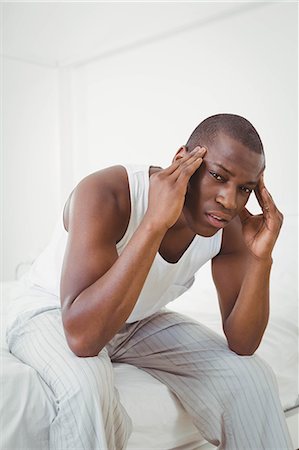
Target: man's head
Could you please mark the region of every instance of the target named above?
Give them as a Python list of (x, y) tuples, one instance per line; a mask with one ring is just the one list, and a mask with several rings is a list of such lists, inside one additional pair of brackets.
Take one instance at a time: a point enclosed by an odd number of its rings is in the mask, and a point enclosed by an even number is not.
[(265, 168), (265, 160), (262, 142), (255, 128), (245, 118), (232, 114), (218, 114), (204, 120), (192, 133), (186, 145), (181, 147), (174, 158), (179, 158), (199, 146), (207, 149), (200, 167), (190, 179), (184, 210), (184, 215), (189, 227), (196, 233), (206, 236), (211, 236), (220, 228), (224, 228), (233, 218), (237, 216), (247, 203), (251, 192), (255, 189)]
[(259, 135), (251, 123), (243, 117), (233, 114), (217, 114), (207, 118), (196, 127), (189, 138), (186, 145), (189, 152), (198, 146), (203, 146), (207, 148), (211, 145), (220, 134), (224, 134), (241, 143), (253, 152), (264, 155), (263, 145)]

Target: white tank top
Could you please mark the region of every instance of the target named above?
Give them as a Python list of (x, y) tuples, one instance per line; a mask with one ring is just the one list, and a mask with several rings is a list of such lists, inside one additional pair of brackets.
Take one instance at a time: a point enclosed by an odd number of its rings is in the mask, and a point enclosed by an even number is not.
[[(222, 228), (213, 237), (204, 237), (196, 235), (190, 245), (177, 263), (170, 263), (163, 259), (161, 255), (157, 253), (144, 285), (134, 308), (127, 320), (128, 323), (143, 319), (156, 312), (185, 292), (193, 283), (195, 274), (201, 266), (216, 255), (220, 250), (222, 235)], [(21, 279), (9, 312), (10, 322), (18, 316), (24, 314), (26, 318), (46, 310), (60, 307), (60, 280), (63, 260), (68, 234), (63, 225), (63, 209), (51, 239), (46, 248), (34, 262), (29, 270)], [(120, 255), (140, 223), (147, 209), (148, 203), (149, 181), (149, 166), (126, 166), (129, 183), (131, 206), (131, 213), (129, 223), (125, 234), (117, 245), (117, 251)]]

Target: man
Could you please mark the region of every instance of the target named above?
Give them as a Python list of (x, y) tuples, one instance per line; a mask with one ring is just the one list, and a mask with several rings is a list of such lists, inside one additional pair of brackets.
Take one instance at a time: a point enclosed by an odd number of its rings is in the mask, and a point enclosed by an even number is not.
[[(164, 383), (176, 394), (204, 437), (220, 449), (292, 449), (279, 397), (275, 377), (270, 368), (254, 354), (262, 339), (269, 318), (269, 281), (272, 262), (271, 254), (282, 224), (282, 216), (263, 182), (265, 161), (262, 143), (254, 127), (245, 118), (230, 114), (218, 114), (203, 121), (192, 133), (186, 145), (179, 148), (169, 168), (116, 166), (89, 175), (76, 186), (65, 205), (63, 219), (65, 228), (50, 244), (48, 255), (36, 262), (29, 277), (33, 285), (44, 286), (40, 274), (50, 275), (47, 266), (50, 254), (62, 248), (64, 256), (62, 269), (55, 272), (60, 281), (61, 314), (56, 300), (43, 300), (43, 309), (28, 307), (26, 319), (22, 325), (23, 338), (16, 337), (21, 323), (11, 326), (8, 337), (11, 350), (23, 360), (35, 367), (54, 391), (58, 404), (57, 417), (49, 430), (51, 448), (124, 449), (130, 433), (130, 421), (119, 400), (114, 388), (111, 361), (127, 362), (145, 370)], [(192, 285), (196, 271), (210, 258), (218, 296), (226, 341), (199, 323), (162, 308)], [(263, 211), (258, 215), (250, 215), (245, 206), (253, 190)], [(46, 327), (52, 338), (43, 336)], [(65, 240), (58, 237), (65, 232)]]

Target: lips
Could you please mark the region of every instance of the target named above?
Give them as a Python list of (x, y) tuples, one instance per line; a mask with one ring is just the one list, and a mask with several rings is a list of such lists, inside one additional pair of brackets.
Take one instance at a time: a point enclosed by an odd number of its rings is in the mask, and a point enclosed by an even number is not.
[(209, 222), (211, 225), (217, 228), (222, 228), (227, 225), (227, 224), (231, 219), (231, 217), (223, 214), (224, 213), (216, 212), (213, 211), (206, 214)]

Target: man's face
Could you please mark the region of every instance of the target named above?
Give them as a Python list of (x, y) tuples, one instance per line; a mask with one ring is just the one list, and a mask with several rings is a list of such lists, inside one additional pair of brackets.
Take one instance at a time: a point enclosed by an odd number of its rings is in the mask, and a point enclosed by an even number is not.
[(264, 156), (256, 153), (250, 150), (239, 142), (223, 134), (219, 134), (213, 143), (208, 146), (201, 166), (190, 179), (185, 204), (183, 211), (188, 226), (197, 234), (205, 236), (213, 236), (220, 228), (224, 228), (233, 218), (237, 216), (247, 202), (252, 191), (255, 188), (264, 169)]

